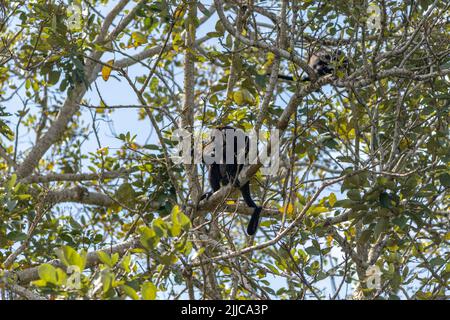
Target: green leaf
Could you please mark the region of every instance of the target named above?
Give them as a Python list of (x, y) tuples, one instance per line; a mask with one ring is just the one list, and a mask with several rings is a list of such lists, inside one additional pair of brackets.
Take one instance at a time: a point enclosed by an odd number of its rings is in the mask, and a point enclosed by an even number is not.
[(124, 292), (132, 299), (135, 300), (139, 300), (139, 297), (135, 290), (129, 286), (126, 285), (122, 285), (121, 287)]
[(172, 226), (169, 230), (172, 237), (176, 237), (180, 235), (181, 233), (181, 225), (179, 224), (172, 224)]
[(347, 192), (347, 197), (352, 200), (357, 201), (361, 200), (361, 196), (358, 190), (354, 189), (352, 189)]
[(383, 232), (387, 230), (388, 226), (388, 219), (384, 217), (380, 218), (374, 229), (374, 237), (377, 238)]
[(314, 205), (310, 210), (310, 214), (315, 215), (317, 215), (321, 213), (327, 212), (330, 210), (327, 208), (322, 206), (318, 206)]
[(145, 226), (139, 229), (140, 237), (140, 241), (144, 248), (145, 248), (149, 250), (154, 248), (159, 243), (160, 239), (156, 234), (157, 233), (153, 230)]
[(130, 207), (134, 207), (135, 203), (135, 199), (136, 195), (134, 190), (131, 184), (129, 183), (123, 183), (117, 190), (115, 194), (116, 197), (119, 202), (125, 205)]
[(207, 37), (212, 38), (217, 38), (222, 36), (222, 34), (218, 32), (208, 32), (206, 35)]
[(167, 232), (167, 226), (164, 220), (160, 218), (157, 218), (152, 221), (152, 227), (158, 237), (162, 237), (166, 236)]
[(341, 162), (353, 163), (354, 161), (355, 160), (348, 156), (338, 156), (337, 159), (338, 160)]
[(40, 278), (45, 281), (49, 283), (56, 284), (58, 283), (57, 279), (57, 275), (55, 267), (52, 266), (52, 265), (44, 263), (45, 264), (40, 265), (38, 269), (38, 273)]
[(17, 194), (17, 199), (20, 200), (27, 200), (31, 198), (31, 195), (29, 194), (19, 194), (18, 196)]
[(11, 201), (7, 201), (6, 204), (8, 211), (11, 212), (16, 208), (18, 202), (17, 200), (13, 200)]
[(450, 188), (450, 174), (448, 173), (444, 173), (439, 176), (439, 179), (442, 185), (447, 188)]
[(84, 228), (74, 219), (72, 218), (74, 217), (70, 217), (69, 222), (72, 228), (76, 230), (81, 230)]
[(399, 216), (401, 217), (397, 217), (392, 220), (393, 223), (399, 227), (403, 229), (406, 225), (408, 221), (408, 219), (404, 216)]
[(159, 257), (162, 264), (168, 266), (174, 264), (178, 261), (178, 259), (175, 255), (171, 254), (164, 254)]
[(114, 253), (111, 257), (111, 262), (113, 266), (119, 261), (119, 253)]
[(380, 195), (379, 190), (376, 189), (369, 192), (364, 195), (364, 200), (369, 201), (378, 201)]
[(64, 270), (63, 270), (60, 268), (56, 268), (57, 282), (56, 284), (60, 286), (63, 285), (65, 285), (67, 280), (67, 275)]
[(170, 231), (171, 236), (176, 237), (180, 235), (181, 231), (181, 221), (179, 208), (178, 206), (174, 206), (172, 210), (171, 215), (172, 226), (169, 231)]
[(13, 231), (9, 233), (8, 232), (7, 238), (8, 240), (15, 241), (22, 241), (26, 239), (27, 238), (27, 234), (17, 231)]
[(111, 287), (114, 280), (114, 275), (111, 273), (103, 270), (101, 279), (102, 281), (103, 287), (103, 291), (104, 293), (108, 292)]
[(131, 263), (131, 255), (127, 254), (128, 255), (123, 256), (120, 264), (123, 269), (124, 269), (126, 273), (130, 273), (131, 271), (131, 267), (130, 269)]
[(433, 266), (439, 266), (443, 265), (446, 261), (442, 258), (440, 257), (436, 257), (432, 259), (428, 262)]
[(103, 251), (99, 251), (98, 250), (97, 255), (101, 262), (108, 266), (108, 267), (112, 268), (114, 265), (109, 255)]
[(433, 295), (432, 292), (424, 292), (420, 291), (416, 293), (416, 297), (421, 300), (426, 300), (431, 299)]
[(70, 266), (78, 266), (82, 272), (83, 269), (84, 271), (87, 255), (86, 250), (82, 250), (79, 255), (74, 249), (69, 246), (64, 246), (60, 248), (55, 250), (58, 257), (67, 267)]
[(367, 229), (362, 232), (358, 240), (358, 243), (361, 244), (366, 244), (369, 240), (373, 232), (373, 230)]
[(50, 71), (48, 74), (48, 84), (53, 85), (55, 85), (59, 80), (61, 73), (60, 71)]
[(329, 275), (325, 272), (321, 271), (319, 271), (317, 275), (317, 281), (323, 280), (327, 278), (328, 276)]
[(11, 177), (7, 183), (7, 185), (6, 185), (8, 190), (12, 190), (15, 185), (17, 180), (17, 176), (16, 174), (12, 174)]
[(356, 206), (360, 205), (360, 203), (349, 199), (342, 199), (344, 200), (340, 200), (336, 201), (335, 206), (336, 207), (350, 208), (354, 208)]
[(223, 25), (220, 20), (218, 20), (215, 26), (215, 31), (221, 34), (222, 35), (224, 34), (225, 30), (224, 26)]
[(179, 220), (183, 230), (186, 231), (188, 231), (191, 227), (191, 222), (188, 216), (184, 214), (184, 213), (180, 211), (179, 214)]
[(305, 249), (305, 251), (310, 255), (320, 255), (320, 250), (319, 250), (315, 247), (313, 246), (311, 246)]

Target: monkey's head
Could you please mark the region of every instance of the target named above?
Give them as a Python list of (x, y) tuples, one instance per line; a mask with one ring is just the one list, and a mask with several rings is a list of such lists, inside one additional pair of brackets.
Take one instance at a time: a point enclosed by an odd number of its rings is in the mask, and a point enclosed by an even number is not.
[(337, 49), (331, 52), (323, 49), (313, 53), (310, 57), (308, 63), (310, 67), (314, 70), (319, 77), (329, 74), (332, 74), (335, 70), (340, 69), (345, 70), (348, 65), (348, 59), (345, 55), (341, 50)]
[(221, 125), (223, 126), (219, 126), (215, 127), (216, 130), (223, 131), (228, 129), (231, 130), (235, 130), (235, 128), (228, 125)]

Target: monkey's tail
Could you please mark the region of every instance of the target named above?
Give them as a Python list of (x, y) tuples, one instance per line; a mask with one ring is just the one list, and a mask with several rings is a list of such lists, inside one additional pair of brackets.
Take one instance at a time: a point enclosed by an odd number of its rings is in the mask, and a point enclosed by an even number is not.
[[(277, 78), (283, 80), (288, 81), (294, 81), (294, 77), (280, 74), (278, 74)], [(311, 80), (309, 76), (308, 77), (307, 75), (302, 78), (299, 79), (299, 81), (303, 82), (307, 82)], [(271, 74), (266, 74), (269, 75)]]
[(256, 207), (251, 217), (248, 225), (247, 230), (248, 235), (252, 236), (253, 235), (256, 233), (258, 227), (260, 216), (261, 210), (262, 212), (262, 207)]
[[(294, 77), (281, 74), (279, 74), (277, 75), (278, 79), (289, 81), (294, 81)], [(271, 73), (267, 74), (270, 75), (270, 74)]]

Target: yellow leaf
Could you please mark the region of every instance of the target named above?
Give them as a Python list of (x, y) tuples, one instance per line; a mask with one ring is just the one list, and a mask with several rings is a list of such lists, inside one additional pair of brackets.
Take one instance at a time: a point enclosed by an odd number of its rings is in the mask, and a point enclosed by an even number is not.
[(387, 246), (387, 250), (388, 249), (393, 252), (395, 252), (399, 250), (399, 246), (395, 244), (391, 246)]
[(43, 280), (35, 280), (37, 281), (32, 281), (31, 284), (32, 284), (39, 287), (43, 287), (47, 285), (47, 281)]
[(134, 44), (135, 46), (139, 46), (139, 45), (147, 43), (147, 38), (143, 33), (139, 32), (133, 32), (132, 35), (132, 39), (134, 40)]
[(268, 52), (266, 57), (267, 61), (267, 63), (272, 64), (274, 60), (275, 56), (275, 54), (271, 52)]
[(445, 239), (446, 241), (450, 241), (450, 232), (447, 232), (446, 236), (445, 234)]
[(334, 207), (335, 202), (336, 204), (337, 199), (335, 194), (333, 193), (332, 192), (329, 196), (328, 200), (331, 207)]
[(293, 207), (292, 203), (288, 203), (287, 205), (279, 209), (280, 212), (282, 213), (286, 212), (286, 215), (287, 213), (288, 217), (291, 217), (293, 215), (294, 211), (294, 205)]
[(156, 296), (157, 289), (155, 285), (153, 283), (149, 282), (144, 282), (141, 287), (142, 299), (145, 300), (155, 300)]
[(198, 251), (197, 249), (197, 253), (196, 251), (191, 258), (191, 261), (193, 261), (203, 254), (203, 253), (205, 250), (204, 246), (203, 248), (202, 246)]
[(242, 91), (237, 91), (233, 93), (233, 98), (235, 102), (239, 105), (242, 105), (244, 102), (244, 95)]
[(313, 206), (312, 208), (311, 206), (310, 212), (312, 215), (316, 215), (322, 213), (327, 212), (330, 210), (325, 207), (321, 206)]
[(106, 108), (102, 100), (101, 102), (101, 107), (96, 109), (96, 112), (99, 114), (104, 114), (106, 110)]
[(354, 139), (356, 137), (355, 130), (354, 128), (352, 129), (348, 132), (348, 138), (350, 139)]
[(185, 12), (184, 7), (184, 5), (179, 5), (176, 9), (174, 13), (174, 18), (176, 19), (181, 18), (183, 17)]
[(327, 235), (326, 238), (326, 242), (328, 247), (330, 247), (332, 243), (333, 239), (334, 238), (330, 235)]
[(54, 166), (54, 164), (55, 163), (51, 162), (47, 164), (46, 169), (49, 170), (53, 170)]
[(223, 267), (222, 272), (223, 270), (223, 273), (227, 274), (231, 274), (232, 273), (230, 269), (231, 268), (226, 267)]
[(34, 91), (38, 91), (39, 90), (39, 86), (38, 82), (34, 81), (33, 80), (32, 85)]
[(114, 59), (107, 61), (106, 65), (103, 65), (102, 70), (102, 77), (104, 81), (107, 81), (109, 79), (112, 69), (112, 67), (114, 63)]
[(177, 52), (179, 52), (181, 44), (182, 45), (183, 45), (183, 41), (180, 33), (176, 32), (174, 34), (173, 32), (172, 39), (173, 39), (172, 44), (173, 49)]
[(406, 138), (402, 138), (400, 141), (399, 145), (399, 149), (402, 151), (403, 151), (409, 147), (409, 144), (407, 139)]
[(108, 147), (105, 147), (97, 149), (96, 153), (102, 155), (106, 155), (104, 156), (108, 155), (109, 152), (109, 148)]
[(130, 143), (130, 145), (129, 145), (132, 150), (137, 150), (138, 149), (138, 145), (134, 143)]

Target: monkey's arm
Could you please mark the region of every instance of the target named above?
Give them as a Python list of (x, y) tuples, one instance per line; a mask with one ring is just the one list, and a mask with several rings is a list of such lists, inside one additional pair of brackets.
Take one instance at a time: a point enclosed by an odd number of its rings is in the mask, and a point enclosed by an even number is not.
[(209, 170), (209, 174), (208, 178), (210, 186), (212, 190), (212, 191), (207, 192), (201, 196), (200, 200), (206, 199), (210, 199), (209, 198), (212, 194), (220, 189), (220, 185), (222, 178), (220, 171), (219, 165), (215, 164), (211, 164)]

